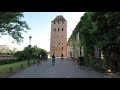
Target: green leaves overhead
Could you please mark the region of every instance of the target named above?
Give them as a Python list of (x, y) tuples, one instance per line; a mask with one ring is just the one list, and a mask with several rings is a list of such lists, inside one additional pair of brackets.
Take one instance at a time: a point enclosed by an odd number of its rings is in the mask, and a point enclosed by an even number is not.
[(23, 39), (22, 34), (22, 32), (26, 32), (27, 29), (30, 29), (25, 21), (23, 21), (20, 19), (24, 17), (22, 12), (0, 12), (0, 36), (5, 35), (7, 35), (11, 36), (14, 40), (15, 43), (16, 41), (19, 45), (21, 43)]

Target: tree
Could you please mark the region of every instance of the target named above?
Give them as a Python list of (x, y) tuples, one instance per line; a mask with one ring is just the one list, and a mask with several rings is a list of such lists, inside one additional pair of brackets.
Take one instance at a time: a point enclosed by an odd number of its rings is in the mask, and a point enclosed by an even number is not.
[(78, 23), (79, 25), (78, 29), (80, 33), (80, 42), (84, 49), (84, 55), (86, 64), (89, 66), (93, 65), (91, 61), (93, 61), (94, 55), (94, 43), (95, 45), (94, 37), (91, 32), (93, 29), (93, 23), (91, 21), (91, 17), (90, 19), (91, 14), (92, 13), (88, 12), (86, 13), (81, 17), (81, 21)]
[(29, 49), (29, 46), (25, 47), (23, 51), (18, 51), (13, 55), (19, 60), (27, 60), (31, 58), (39, 59), (37, 58), (39, 58), (39, 54), (40, 55), (44, 56), (44, 58), (47, 58), (47, 51), (38, 47), (37, 46), (36, 44), (35, 46), (34, 46)]
[(47, 56), (47, 51), (43, 49), (41, 49), (41, 53), (40, 54), (44, 57), (42, 58), (46, 59), (48, 55)]
[(14, 55), (15, 58), (16, 56), (17, 60), (22, 61), (22, 60), (26, 60), (25, 53), (22, 51), (17, 51)]
[(94, 33), (93, 31), (92, 34), (95, 38), (97, 40), (95, 40), (97, 45), (100, 46), (104, 54), (104, 57), (107, 62), (108, 67), (112, 67), (110, 65), (110, 59), (109, 59), (112, 52), (115, 52), (113, 53), (117, 54), (118, 58), (119, 61), (120, 57), (119, 58), (120, 50), (119, 52), (120, 45), (120, 19), (119, 21), (120, 16), (120, 12), (101, 12), (103, 13), (99, 12), (94, 12), (92, 16), (91, 21), (94, 22), (94, 27), (97, 27), (94, 29)]
[[(42, 55), (44, 58), (47, 58), (47, 51), (43, 49), (41, 49), (41, 48), (37, 47), (37, 45), (36, 45), (31, 48), (31, 51), (32, 51), (32, 55), (34, 55), (35, 58), (39, 58), (39, 55)], [(34, 55), (35, 54), (35, 55)]]
[[(100, 48), (100, 51), (102, 51), (104, 58), (104, 60), (98, 60), (101, 61), (98, 63), (100, 68), (104, 66), (102, 65), (106, 66), (102, 69), (106, 70), (105, 69), (111, 68), (111, 62), (110, 57), (113, 52), (115, 56), (116, 54), (115, 58), (117, 58), (118, 70), (120, 67), (120, 18), (120, 12), (87, 12), (82, 16), (80, 21), (79, 22), (76, 26), (73, 33), (72, 34), (69, 40), (72, 40), (73, 42), (73, 47), (74, 45), (75, 37), (78, 32), (80, 33), (80, 44), (77, 46), (83, 46), (84, 50), (84, 55), (86, 63), (88, 66), (92, 66), (89, 64), (92, 64), (93, 68), (96, 64), (96, 62), (94, 56), (94, 45), (95, 45)], [(100, 62), (102, 61), (102, 63)]]
[(120, 18), (119, 20), (120, 16), (120, 12), (88, 12), (83, 15), (79, 24), (80, 27), (78, 27), (80, 32), (81, 36), (83, 36), (83, 43), (86, 57), (87, 56), (92, 56), (93, 50), (94, 50), (93, 46), (96, 45), (100, 47), (102, 52), (103, 52), (105, 60), (106, 60), (107, 66), (109, 69), (110, 65), (110, 56), (112, 52), (113, 54), (113, 52), (118, 55), (117, 56), (118, 60), (120, 59), (120, 55), (119, 57), (120, 51)]
[(36, 45), (31, 48), (32, 54), (33, 57), (37, 59), (38, 59), (41, 52), (41, 48), (37, 47), (37, 45)]
[(26, 32), (25, 28), (26, 29), (30, 29), (25, 21), (22, 21), (21, 18), (24, 17), (22, 12), (0, 12), (0, 35), (1, 33), (0, 37), (3, 35), (7, 35), (11, 36), (14, 40), (13, 42), (15, 43), (15, 42), (19, 44), (23, 41), (22, 32)]

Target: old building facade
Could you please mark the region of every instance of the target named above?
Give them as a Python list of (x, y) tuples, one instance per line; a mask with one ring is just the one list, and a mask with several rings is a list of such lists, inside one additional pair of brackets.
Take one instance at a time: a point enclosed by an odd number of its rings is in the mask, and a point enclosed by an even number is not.
[(65, 57), (67, 56), (67, 22), (63, 16), (61, 15), (60, 15), (58, 16), (52, 21), (51, 22), (51, 31), (50, 46), (50, 55), (51, 57), (53, 53), (54, 53), (56, 57), (60, 57), (62, 52)]
[(71, 38), (73, 37), (70, 37), (67, 43), (68, 49), (68, 57), (75, 58), (73, 59), (78, 59), (80, 57), (84, 57), (84, 53), (83, 46), (80, 47), (80, 42), (81, 44), (80, 39), (79, 35), (80, 36), (79, 32), (78, 31), (74, 36), (74, 39)]

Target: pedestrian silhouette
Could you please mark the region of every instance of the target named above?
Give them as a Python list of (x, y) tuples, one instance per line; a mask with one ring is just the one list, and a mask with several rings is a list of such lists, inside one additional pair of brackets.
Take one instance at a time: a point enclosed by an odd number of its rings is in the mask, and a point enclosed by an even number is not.
[(52, 59), (52, 64), (54, 67), (55, 63), (55, 56), (53, 52)]
[(40, 56), (39, 56), (37, 61), (38, 65), (41, 64), (42, 56), (41, 54)]
[(40, 59), (40, 63), (42, 60), (42, 55), (40, 55), (40, 58), (39, 56)]
[(61, 60), (62, 58), (62, 61), (64, 56), (62, 52), (61, 54)]

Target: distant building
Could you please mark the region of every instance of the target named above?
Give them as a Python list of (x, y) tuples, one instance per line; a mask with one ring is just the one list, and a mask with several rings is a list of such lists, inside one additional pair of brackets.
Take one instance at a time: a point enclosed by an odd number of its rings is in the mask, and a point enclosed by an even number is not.
[(14, 53), (19, 50), (14, 47), (12, 47), (8, 45), (0, 45), (0, 60), (13, 59), (13, 55), (10, 54), (12, 53), (13, 54)]
[[(67, 43), (68, 51), (68, 57), (74, 58), (75, 60), (81, 58), (79, 57), (84, 57), (84, 49), (82, 44), (81, 46), (81, 39), (83, 38), (80, 38), (80, 33), (78, 32), (75, 34), (72, 33), (72, 34)], [(74, 29), (74, 31), (75, 31), (75, 30)]]
[(9, 45), (0, 45), (0, 52), (1, 50), (0, 54), (1, 52), (4, 53), (11, 53), (8, 51), (11, 51), (15, 53), (16, 51), (20, 51), (18, 49)]
[(6, 50), (8, 46), (6, 45), (0, 45), (0, 50)]
[(50, 55), (51, 57), (53, 53), (54, 53), (56, 57), (60, 57), (62, 52), (66, 58), (67, 54), (67, 22), (63, 16), (61, 15), (57, 16), (52, 22), (51, 20), (51, 32), (50, 47)]

